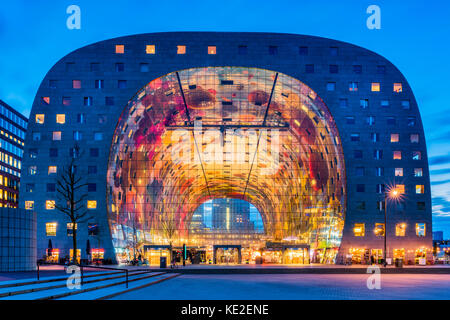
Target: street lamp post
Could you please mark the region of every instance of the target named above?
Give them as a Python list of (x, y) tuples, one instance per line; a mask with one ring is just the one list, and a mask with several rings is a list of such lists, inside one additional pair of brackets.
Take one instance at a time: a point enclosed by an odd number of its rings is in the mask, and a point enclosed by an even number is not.
[(383, 264), (385, 268), (387, 265), (387, 220), (388, 200), (391, 199), (396, 199), (399, 197), (399, 193), (395, 186), (391, 188), (383, 195), (385, 195), (384, 199), (385, 201), (384, 206), (385, 204), (384, 217), (384, 259)]

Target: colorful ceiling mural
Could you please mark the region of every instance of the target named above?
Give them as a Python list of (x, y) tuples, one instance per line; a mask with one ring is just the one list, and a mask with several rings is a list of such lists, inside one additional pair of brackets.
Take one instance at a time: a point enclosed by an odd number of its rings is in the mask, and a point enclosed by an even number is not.
[(123, 248), (130, 237), (137, 236), (142, 243), (158, 244), (187, 241), (190, 218), (199, 205), (212, 198), (236, 198), (248, 201), (258, 209), (263, 219), (266, 239), (279, 242), (287, 239), (317, 247), (339, 247), (345, 213), (345, 168), (340, 138), (333, 119), (327, 107), (314, 91), (298, 80), (278, 72), (254, 68), (232, 67), (208, 67), (189, 69), (171, 73), (150, 82), (129, 102), (120, 119), (113, 138), (108, 169), (108, 212), (114, 247)]

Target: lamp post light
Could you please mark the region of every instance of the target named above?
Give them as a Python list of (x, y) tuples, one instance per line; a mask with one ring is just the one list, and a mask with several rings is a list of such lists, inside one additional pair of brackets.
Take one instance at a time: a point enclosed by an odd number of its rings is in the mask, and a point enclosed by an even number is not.
[(385, 194), (385, 201), (384, 206), (385, 204), (384, 217), (384, 259), (383, 264), (385, 268), (387, 265), (387, 228), (387, 216), (388, 204), (388, 200), (395, 200), (399, 198), (400, 194), (396, 187), (397, 186), (394, 186), (388, 190)]

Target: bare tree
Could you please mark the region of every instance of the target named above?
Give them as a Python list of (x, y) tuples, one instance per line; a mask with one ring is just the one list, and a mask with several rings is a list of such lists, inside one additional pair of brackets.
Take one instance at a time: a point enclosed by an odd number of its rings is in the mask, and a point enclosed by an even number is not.
[(76, 146), (72, 149), (74, 153), (68, 165), (64, 166), (58, 175), (56, 180), (57, 188), (57, 200), (55, 203), (55, 208), (68, 216), (72, 224), (73, 240), (73, 256), (72, 261), (75, 265), (77, 262), (77, 229), (76, 227), (78, 223), (83, 222), (82, 219), (86, 216), (87, 212), (86, 206), (84, 202), (88, 195), (79, 190), (87, 185), (87, 184), (83, 182), (83, 178), (77, 171), (75, 158), (80, 157), (79, 148), (80, 147)]
[(172, 245), (177, 229), (174, 213), (166, 213), (164, 217), (161, 222), (163, 234), (166, 239), (169, 243), (169, 258), (170, 264), (172, 261)]

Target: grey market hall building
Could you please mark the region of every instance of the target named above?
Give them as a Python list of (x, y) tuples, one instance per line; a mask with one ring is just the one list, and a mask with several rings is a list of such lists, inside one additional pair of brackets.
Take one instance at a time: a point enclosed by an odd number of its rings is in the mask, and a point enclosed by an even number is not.
[[(350, 257), (356, 263), (367, 263), (372, 257), (377, 262), (384, 253), (384, 238), (386, 234), (387, 258), (402, 258), (411, 263), (432, 257), (431, 199), (426, 143), (418, 106), (407, 80), (393, 64), (378, 54), (351, 44), (319, 37), (290, 34), (205, 32), (171, 32), (127, 36), (94, 43), (66, 55), (51, 68), (41, 83), (32, 107), (25, 145), (22, 175), (20, 206), (37, 214), (38, 257), (44, 256), (50, 239), (52, 246), (50, 261), (70, 255), (72, 228), (65, 215), (57, 211), (56, 177), (71, 158), (75, 156), (77, 171), (85, 180), (87, 218), (76, 226), (81, 257), (86, 259), (88, 239), (92, 257), (124, 262), (139, 252), (150, 264), (157, 263), (159, 257), (185, 245), (191, 250), (201, 254), (200, 262), (253, 263), (258, 260), (273, 263), (340, 263)], [(216, 198), (243, 199), (259, 210), (265, 232), (227, 228), (219, 230), (191, 228), (192, 215), (204, 203)]]

